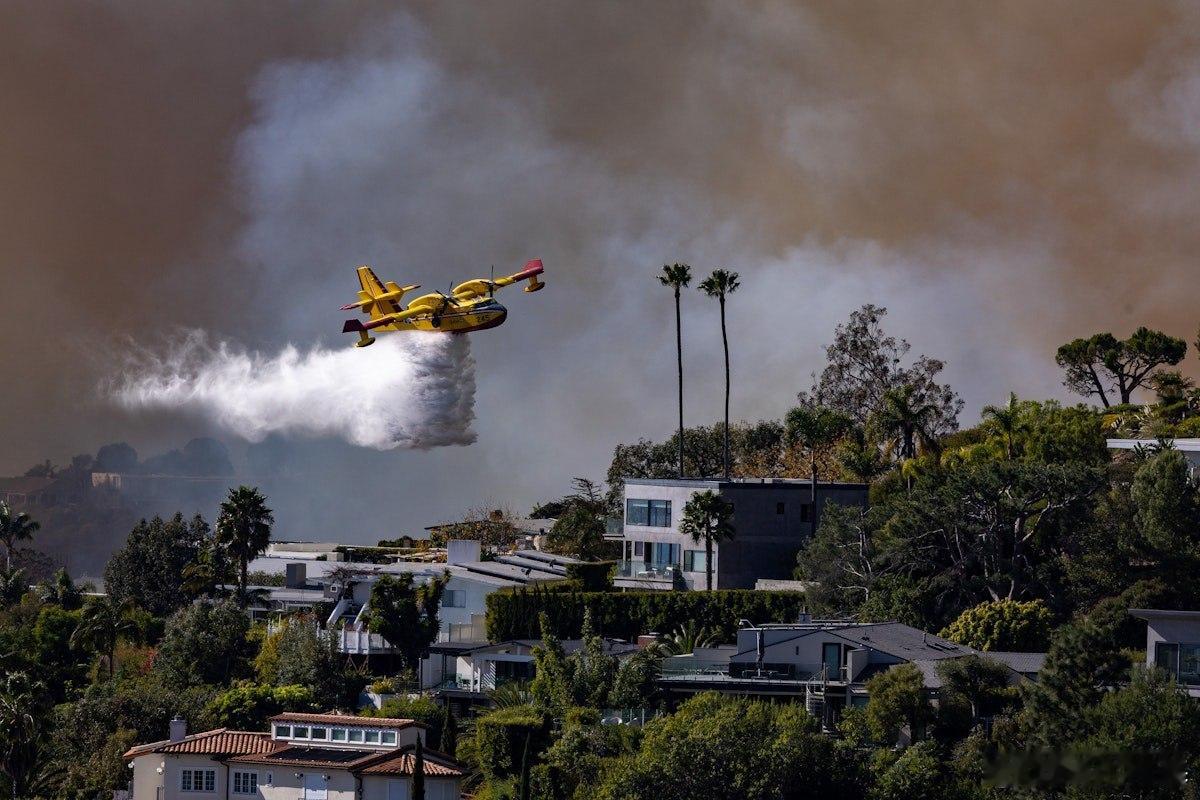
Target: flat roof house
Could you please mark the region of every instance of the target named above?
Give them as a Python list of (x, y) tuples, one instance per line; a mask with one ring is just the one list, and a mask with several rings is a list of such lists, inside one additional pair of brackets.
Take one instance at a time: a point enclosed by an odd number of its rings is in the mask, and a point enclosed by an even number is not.
[(621, 543), (623, 554), (618, 566), (615, 584), (624, 588), (672, 589), (676, 569), (689, 589), (705, 588), (705, 548), (678, 531), (685, 504), (696, 494), (710, 489), (733, 505), (734, 538), (714, 545), (714, 589), (753, 589), (757, 579), (791, 579), (799, 550), (814, 531), (814, 521), (826, 503), (866, 506), (868, 490), (866, 484), (818, 482), (815, 498), (809, 480), (775, 479), (626, 479), (624, 490), (624, 516), (621, 525), (609, 531), (607, 538)]
[(1146, 652), (1146, 666), (1165, 670), (1194, 697), (1200, 697), (1200, 611), (1151, 609), (1129, 609), (1129, 615), (1147, 621)]
[[(135, 747), (124, 754), (132, 763), (131, 800), (351, 800), (410, 800), (415, 766), (414, 747), (419, 738), (424, 745), (425, 726), (412, 720), (324, 714), (285, 713), (272, 717), (270, 732), (243, 732), (221, 729), (188, 735), (183, 720), (173, 720), (169, 739)], [(424, 750), (425, 793), (427, 800), (459, 800), (462, 770), (454, 760), (436, 751)]]

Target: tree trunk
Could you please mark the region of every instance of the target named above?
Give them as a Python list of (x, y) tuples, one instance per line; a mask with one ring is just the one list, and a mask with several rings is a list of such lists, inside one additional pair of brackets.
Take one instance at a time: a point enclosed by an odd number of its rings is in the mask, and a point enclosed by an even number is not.
[(243, 556), (240, 560), (240, 596), (239, 601), (243, 606), (248, 605), (247, 595), (248, 573), (248, 560)]
[(723, 448), (724, 462), (724, 476), (727, 481), (730, 477), (730, 451), (729, 418), (730, 380), (730, 369), (729, 352), (725, 316), (725, 300), (723, 295), (719, 298), (722, 336), (724, 353), (725, 371), (724, 433), (724, 444)]
[(678, 462), (678, 475), (681, 480), (684, 476), (684, 420), (683, 411), (682, 360), (681, 321), (680, 288), (677, 284), (675, 288), (677, 346), (678, 403), (679, 423)]
[(706, 590), (711, 592), (713, 588), (712, 584), (713, 572), (712, 554), (713, 550), (712, 546), (713, 542), (711, 534), (705, 536), (706, 568)]

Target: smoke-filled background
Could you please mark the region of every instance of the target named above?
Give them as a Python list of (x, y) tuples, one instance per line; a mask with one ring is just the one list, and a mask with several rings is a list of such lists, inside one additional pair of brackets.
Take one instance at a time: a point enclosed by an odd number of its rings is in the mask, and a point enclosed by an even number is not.
[[(744, 288), (730, 299), (735, 418), (779, 416), (819, 365), (834, 325), (864, 301), (889, 307), (888, 329), (948, 363), (947, 376), (968, 402), (966, 420), (1013, 389), (1024, 396), (1062, 396), (1052, 351), (1066, 338), (1151, 324), (1192, 340), (1200, 315), (1195, 302), (1200, 141), (1200, 13), (1173, 2), (537, 3), (296, 3), (11, 2), (0, 5), (0, 328), (4, 391), (0, 393), (0, 474), (125, 439), (146, 453), (222, 431), (210, 410), (113, 407), (95, 386), (119, 380), (125, 340), (163, 357), (180, 330), (207, 330), (210, 344), (268, 360), (347, 348), (337, 307), (355, 297), (354, 265), (370, 262), (384, 278), (436, 287), (544, 258), (548, 288), (535, 296), (506, 289), (507, 324), (473, 337), (477, 442), (469, 447), (382, 451), (350, 445), (343, 429), (288, 427), (284, 461), (298, 489), (274, 492), (279, 536), (368, 541), (490, 503), (518, 508), (565, 491), (571, 475), (601, 476), (615, 442), (669, 435), (675, 415), (672, 298), (652, 277), (661, 263), (686, 259), (702, 274), (717, 264), (740, 271)], [(717, 305), (691, 291), (684, 300), (688, 422), (708, 423), (721, 414)]]

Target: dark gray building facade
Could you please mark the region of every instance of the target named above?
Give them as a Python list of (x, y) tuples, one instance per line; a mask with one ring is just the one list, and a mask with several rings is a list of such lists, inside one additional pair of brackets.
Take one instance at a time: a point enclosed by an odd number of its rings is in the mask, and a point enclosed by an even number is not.
[(622, 544), (622, 555), (617, 574), (617, 585), (632, 588), (671, 588), (678, 575), (689, 588), (704, 589), (705, 583), (704, 542), (695, 543), (678, 531), (684, 507), (693, 495), (710, 489), (733, 505), (734, 538), (714, 546), (714, 588), (754, 588), (757, 578), (784, 579), (792, 577), (798, 551), (814, 532), (814, 521), (827, 504), (866, 506), (868, 487), (864, 484), (818, 482), (815, 499), (809, 481), (788, 479), (630, 479), (625, 480), (623, 521), (609, 536)]

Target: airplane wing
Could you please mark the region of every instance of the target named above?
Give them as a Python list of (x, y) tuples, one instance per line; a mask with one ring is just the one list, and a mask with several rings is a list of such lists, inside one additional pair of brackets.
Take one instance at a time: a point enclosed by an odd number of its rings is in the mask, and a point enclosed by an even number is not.
[[(537, 291), (544, 287), (544, 283), (538, 280), (537, 276), (545, 272), (541, 259), (535, 259), (527, 262), (523, 270), (513, 275), (502, 277), (489, 281), (480, 279), (461, 284), (460, 288), (465, 288), (475, 293), (482, 294), (487, 292), (490, 285), (496, 288), (501, 288), (523, 280), (529, 279), (529, 286), (525, 287), (526, 292)], [(454, 292), (458, 296), (458, 287)]]
[(401, 286), (391, 281), (382, 283), (370, 267), (364, 265), (357, 268), (361, 289), (355, 302), (342, 306), (341, 310), (361, 309), (365, 313), (369, 313), (373, 321), (383, 316), (395, 314), (402, 312), (399, 300), (405, 293), (420, 287), (417, 285)]

